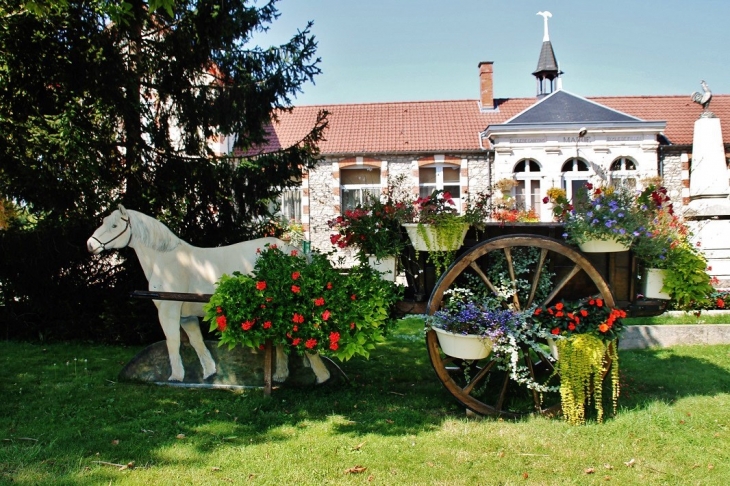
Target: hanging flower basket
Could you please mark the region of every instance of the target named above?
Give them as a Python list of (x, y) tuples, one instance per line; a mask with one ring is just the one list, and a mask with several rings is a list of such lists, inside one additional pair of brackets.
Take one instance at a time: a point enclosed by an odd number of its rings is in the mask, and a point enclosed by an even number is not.
[(432, 326), (432, 330), (436, 332), (441, 348), (446, 355), (461, 359), (472, 360), (476, 360), (486, 358), (491, 352), (493, 344), (491, 339), (482, 336), (469, 334), (467, 335), (452, 333)]
[(440, 229), (432, 225), (423, 223), (403, 223), (413, 246), (416, 251), (454, 251), (459, 249), (462, 245), (470, 224), (462, 224), (458, 231), (451, 231), (450, 227), (448, 233), (440, 233)]
[(668, 293), (662, 291), (664, 284), (664, 279), (667, 271), (663, 269), (650, 268), (645, 270), (644, 287), (643, 291), (645, 298), (656, 299), (670, 300), (670, 297)]
[(388, 281), (394, 281), (396, 274), (396, 258), (393, 256), (384, 257), (380, 259), (373, 255), (368, 255), (368, 263), (370, 267), (381, 273), (381, 278)]
[(630, 246), (612, 239), (608, 240), (599, 240), (589, 240), (579, 244), (581, 250), (586, 253), (607, 253), (629, 251)]

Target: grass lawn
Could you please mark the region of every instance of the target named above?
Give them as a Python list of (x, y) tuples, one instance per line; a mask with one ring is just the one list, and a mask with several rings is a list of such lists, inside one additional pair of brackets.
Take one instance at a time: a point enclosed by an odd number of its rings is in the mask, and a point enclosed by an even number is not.
[(730, 314), (710, 314), (706, 312), (702, 312), (698, 317), (693, 313), (687, 313), (676, 315), (663, 314), (658, 316), (648, 317), (641, 317), (627, 318), (623, 320), (626, 325), (667, 325), (690, 324), (730, 324)]
[(530, 484), (542, 485), (591, 484), (730, 484), (730, 346), (702, 346), (620, 352), (623, 388), (618, 415), (601, 424), (573, 427), (556, 418), (528, 417), (518, 421), (468, 418), (437, 379), (428, 360), (418, 318), (402, 321), (391, 337), (366, 360), (357, 358), (342, 364), (351, 384), (303, 389), (281, 388), (266, 399), (258, 389), (243, 392), (176, 388), (117, 382), (116, 373), (139, 349), (82, 344), (34, 344), (0, 341), (0, 484), (273, 484), (326, 484), (461, 485)]

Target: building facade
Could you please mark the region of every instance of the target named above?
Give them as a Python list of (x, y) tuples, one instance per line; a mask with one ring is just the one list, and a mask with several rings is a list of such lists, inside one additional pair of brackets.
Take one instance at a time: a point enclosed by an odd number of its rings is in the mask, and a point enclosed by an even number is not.
[[(281, 114), (271, 129), (270, 145), (259, 150), (275, 150), (296, 143), (324, 109), (328, 112), (329, 125), (320, 146), (323, 161), (304, 175), (301, 188), (301, 221), (314, 248), (331, 250), (329, 221), (367, 196), (384, 192), (390, 181), (401, 175), (414, 199), (430, 193), (433, 189), (447, 189), (463, 203), (467, 195), (493, 188), (500, 179), (514, 180), (509, 194), (521, 208), (533, 210), (544, 222), (552, 219), (550, 208), (541, 201), (551, 187), (562, 187), (569, 196), (586, 182), (629, 185), (638, 189), (660, 177), (677, 209), (689, 205), (693, 128), (703, 109), (686, 95), (662, 96), (583, 97), (562, 89), (561, 74), (546, 30), (534, 76), (537, 86), (535, 98), (496, 98), (493, 93), (494, 65), (490, 62), (478, 63), (479, 99), (464, 100), (300, 106)], [(723, 140), (730, 140), (730, 95), (714, 95), (711, 106), (717, 117), (728, 121), (723, 128)], [(725, 261), (714, 273), (730, 282), (730, 250)], [(715, 175), (728, 184), (730, 171)], [(726, 155), (730, 150), (730, 144), (724, 144)]]

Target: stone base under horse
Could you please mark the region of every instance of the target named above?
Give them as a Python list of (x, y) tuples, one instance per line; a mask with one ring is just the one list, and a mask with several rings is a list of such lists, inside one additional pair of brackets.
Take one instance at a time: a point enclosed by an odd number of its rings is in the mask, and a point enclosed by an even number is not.
[[(207, 379), (203, 379), (203, 370), (195, 350), (185, 338), (181, 346), (181, 355), (186, 371), (183, 382), (169, 382), (170, 364), (166, 341), (161, 341), (150, 345), (135, 356), (119, 373), (119, 381), (134, 381), (184, 387), (209, 388), (260, 388), (264, 386), (264, 352), (242, 347), (237, 347), (230, 350), (226, 347), (218, 347), (218, 341), (204, 341), (217, 365), (217, 373)], [(316, 375), (307, 364), (308, 360), (295, 354), (288, 355), (289, 377), (282, 383), (275, 382), (275, 385), (292, 386), (308, 386), (316, 384)], [(330, 379), (324, 383), (328, 386), (348, 382), (347, 377), (335, 362), (322, 356), (322, 360), (330, 373)], [(275, 367), (276, 353), (272, 354)]]

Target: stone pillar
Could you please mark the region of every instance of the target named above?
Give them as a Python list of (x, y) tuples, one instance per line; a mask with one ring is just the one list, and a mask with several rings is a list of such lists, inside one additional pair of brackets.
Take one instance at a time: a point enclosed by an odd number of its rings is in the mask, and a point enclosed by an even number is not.
[(722, 288), (730, 287), (730, 188), (723, 144), (720, 119), (705, 115), (695, 122), (693, 140), (692, 159), (690, 169), (690, 201), (684, 213), (685, 218), (694, 234), (693, 241), (700, 245), (708, 261), (708, 273), (720, 281), (715, 284)]

